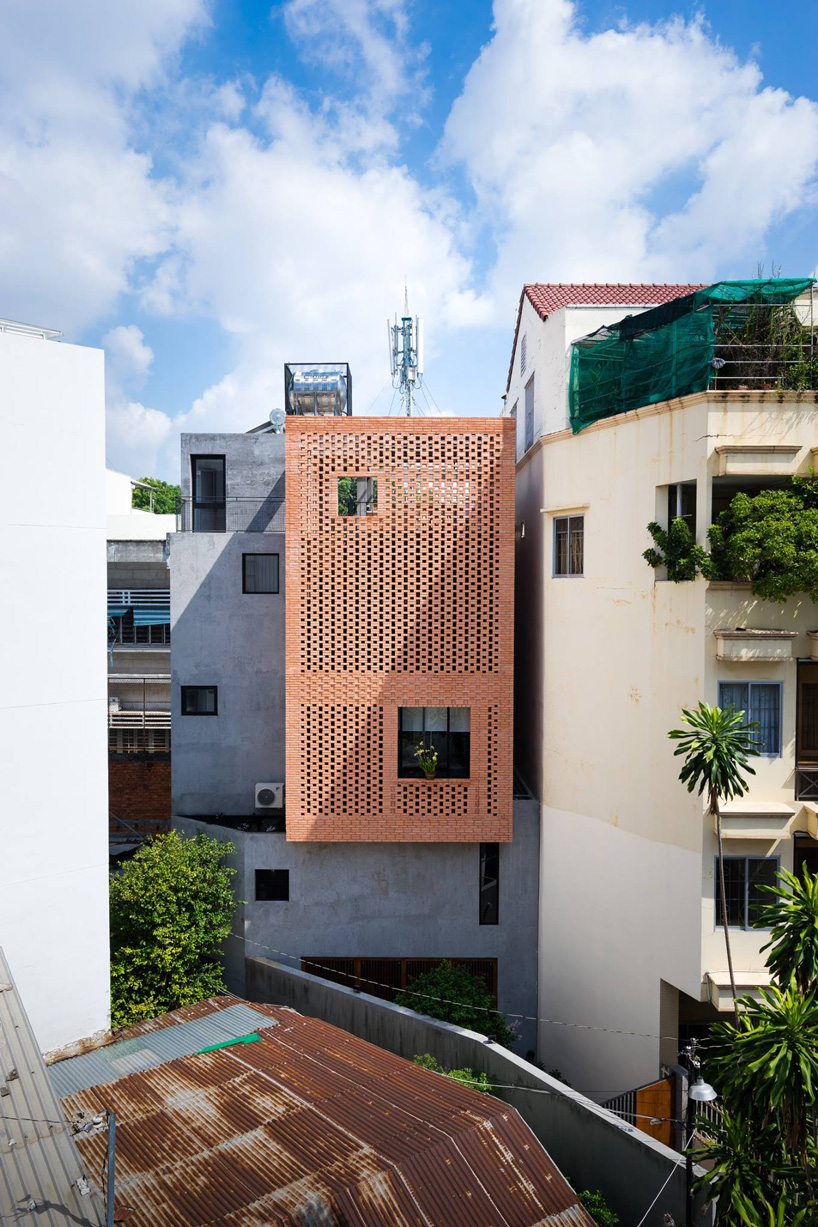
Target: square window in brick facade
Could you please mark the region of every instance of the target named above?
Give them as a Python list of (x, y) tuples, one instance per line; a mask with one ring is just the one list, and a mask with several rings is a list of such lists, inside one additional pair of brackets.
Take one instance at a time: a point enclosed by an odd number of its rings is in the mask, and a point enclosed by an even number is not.
[(289, 901), (289, 870), (280, 870), (256, 869), (255, 874), (255, 901)]
[(242, 590), (244, 594), (279, 594), (279, 555), (275, 553), (247, 553), (243, 555)]
[(365, 516), (374, 513), (377, 509), (378, 496), (377, 479), (369, 476), (359, 476), (357, 477), (339, 477), (337, 481), (338, 491), (338, 516), (350, 517)]
[(181, 715), (214, 716), (218, 714), (218, 691), (216, 686), (181, 686)]
[(436, 776), (442, 778), (468, 778), (470, 767), (470, 709), (457, 707), (407, 707), (399, 709), (399, 758), (398, 773), (400, 777), (419, 778), (424, 776), (415, 753), (419, 746), (433, 747), (437, 752)]

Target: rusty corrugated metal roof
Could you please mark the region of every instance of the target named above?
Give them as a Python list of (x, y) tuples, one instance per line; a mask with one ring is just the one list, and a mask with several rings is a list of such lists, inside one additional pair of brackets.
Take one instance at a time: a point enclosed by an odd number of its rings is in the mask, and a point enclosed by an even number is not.
[[(594, 1227), (573, 1191), (515, 1110), (495, 1098), (418, 1067), (322, 1022), (281, 1007), (252, 1005), (278, 1025), (260, 1029), (261, 1041), (176, 1059), (70, 1095), (62, 1101), (66, 1112), (114, 1110), (117, 1117), (117, 1212), (128, 1212), (129, 1227), (267, 1227), (271, 1225), (383, 1227)], [(226, 996), (128, 1030), (127, 1039), (198, 1018), (241, 1003)], [(99, 1172), (107, 1144), (105, 1133), (84, 1137), (79, 1146), (90, 1171)]]

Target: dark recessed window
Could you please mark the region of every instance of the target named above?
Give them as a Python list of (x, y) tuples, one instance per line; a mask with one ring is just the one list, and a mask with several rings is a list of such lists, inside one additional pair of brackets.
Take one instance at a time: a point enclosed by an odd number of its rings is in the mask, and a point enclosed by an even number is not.
[(226, 528), (225, 465), (225, 456), (192, 456), (193, 530), (197, 532), (224, 532)]
[(289, 901), (289, 870), (280, 870), (256, 869), (255, 874), (255, 901)]
[(554, 521), (554, 558), (553, 573), (555, 577), (582, 576), (584, 572), (584, 515), (556, 517)]
[(673, 484), (668, 486), (668, 528), (677, 517), (684, 520), (694, 538), (696, 534), (696, 481)]
[(243, 594), (277, 594), (279, 590), (279, 555), (275, 553), (252, 553), (243, 555)]
[(350, 517), (363, 516), (374, 513), (377, 508), (377, 479), (369, 476), (360, 476), (356, 477), (340, 477), (337, 482), (338, 504), (338, 516)]
[(484, 925), (497, 925), (499, 921), (499, 843), (480, 843), (480, 901), (479, 924)]
[(524, 445), (526, 451), (533, 446), (534, 438), (534, 376), (532, 375), (525, 388), (524, 397)]
[[(758, 888), (762, 886), (772, 886), (776, 884), (779, 864), (778, 858), (724, 857), (725, 892), (728, 926), (744, 929), (752, 928), (760, 905), (771, 901), (771, 896)], [(715, 858), (715, 921), (717, 928), (723, 924), (719, 870), (719, 860)]]
[(218, 692), (216, 686), (181, 686), (181, 715), (217, 715), (218, 708), (217, 697)]
[(437, 753), (435, 776), (442, 778), (468, 778), (470, 770), (470, 709), (457, 707), (407, 707), (399, 709), (399, 777), (422, 778), (424, 773), (415, 754), (419, 746), (432, 747)]

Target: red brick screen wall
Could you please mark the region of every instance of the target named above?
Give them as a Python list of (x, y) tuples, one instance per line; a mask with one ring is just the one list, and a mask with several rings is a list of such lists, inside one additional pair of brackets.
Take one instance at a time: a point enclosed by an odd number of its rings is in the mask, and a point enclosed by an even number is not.
[[(509, 419), (288, 418), (286, 429), (286, 567), (287, 839), (298, 841), (508, 841), (512, 832), (512, 700), (515, 423)], [(398, 708), (404, 706), (470, 707), (471, 714), (470, 779), (398, 779)], [(377, 509), (361, 517), (338, 516), (338, 477), (365, 476), (377, 478)]]

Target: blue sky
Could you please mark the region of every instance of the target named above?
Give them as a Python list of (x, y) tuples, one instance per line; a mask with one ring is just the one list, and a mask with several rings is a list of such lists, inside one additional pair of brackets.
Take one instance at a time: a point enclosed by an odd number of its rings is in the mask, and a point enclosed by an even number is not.
[(31, 0), (0, 7), (0, 315), (61, 328), (68, 339), (106, 347), (109, 460), (129, 473), (177, 477), (179, 430), (248, 429), (282, 401), (283, 361), (341, 357), (353, 366), (356, 412), (391, 408), (383, 320), (401, 305), (404, 275), (427, 328), (427, 387), (443, 411), (481, 415), (499, 412), (519, 291), (524, 280), (704, 280), (752, 274), (759, 260), (794, 275), (814, 272), (818, 259), (818, 110), (815, 80), (818, 3), (795, 0), (785, 12), (759, 0), (716, 0), (695, 6), (651, 0), (435, 0), (142, 0), (138, 6), (109, 0)]

